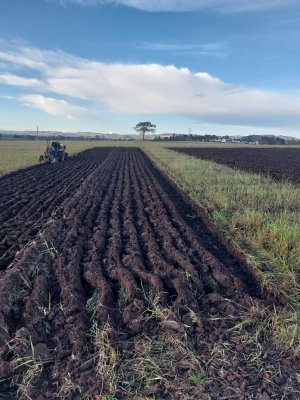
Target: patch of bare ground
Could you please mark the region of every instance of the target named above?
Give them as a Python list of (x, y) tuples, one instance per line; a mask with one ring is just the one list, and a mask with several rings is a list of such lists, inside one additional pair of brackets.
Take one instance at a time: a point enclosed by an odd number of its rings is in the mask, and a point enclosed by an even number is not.
[(172, 148), (172, 150), (192, 156), (216, 162), (220, 164), (224, 164), (232, 168), (243, 170), (248, 172), (252, 172), (269, 176), (276, 180), (286, 180), (297, 183), (300, 183), (300, 148), (251, 148), (247, 147), (243, 148), (219, 148)]
[[(5, 200), (12, 211), (8, 218), (20, 232), (15, 238), (9, 229), (2, 244), (0, 287), (0, 399), (96, 399), (100, 400), (151, 399), (300, 399), (299, 358), (275, 347), (267, 331), (275, 321), (269, 319), (269, 310), (274, 307), (284, 313), (283, 306), (262, 292), (258, 281), (232, 257), (206, 228), (199, 216), (178, 194), (139, 149), (95, 149), (75, 158), (62, 169), (49, 170), (48, 180), (39, 181), (42, 168), (34, 168), (11, 176), (16, 180), (14, 189), (7, 183), (9, 195), (5, 193)], [(32, 218), (37, 208), (25, 206), (41, 191), (47, 192), (47, 181), (54, 201), (61, 196), (53, 215), (45, 209)], [(24, 172), (28, 183), (24, 187), (28, 194), (23, 198), (27, 221), (31, 221), (35, 229), (23, 228), (24, 220), (14, 207)], [(60, 186), (67, 188), (63, 195), (52, 186), (51, 172), (55, 172)], [(7, 176), (0, 181), (0, 187), (8, 180)]]

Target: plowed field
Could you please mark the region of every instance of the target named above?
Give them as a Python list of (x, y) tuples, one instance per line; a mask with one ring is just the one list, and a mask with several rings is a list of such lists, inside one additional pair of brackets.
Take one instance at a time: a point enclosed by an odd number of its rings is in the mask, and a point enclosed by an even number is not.
[(172, 150), (192, 156), (216, 162), (220, 164), (224, 164), (230, 167), (242, 170), (266, 175), (271, 177), (276, 180), (288, 180), (292, 182), (300, 183), (300, 148), (242, 148), (172, 148)]
[[(258, 333), (254, 321), (263, 324), (268, 308), (273, 307), (272, 300), (264, 295), (257, 280), (227, 252), (203, 223), (201, 218), (139, 149), (90, 149), (60, 165), (44, 165), (13, 173), (0, 179), (1, 206), (0, 259), (0, 399), (166, 399), (297, 399), (300, 389), (297, 377), (299, 362), (272, 347), (272, 343), (263, 339), (264, 331)], [(252, 323), (244, 324), (245, 315), (252, 318)]]

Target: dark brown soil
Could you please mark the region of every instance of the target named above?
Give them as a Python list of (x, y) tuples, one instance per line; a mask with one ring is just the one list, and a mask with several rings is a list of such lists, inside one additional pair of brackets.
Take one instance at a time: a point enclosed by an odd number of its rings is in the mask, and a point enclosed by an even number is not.
[(251, 148), (247, 147), (243, 148), (220, 148), (172, 148), (172, 150), (192, 156), (216, 162), (220, 164), (224, 164), (230, 167), (250, 172), (266, 175), (276, 180), (286, 180), (297, 183), (300, 183), (300, 148)]
[[(1, 200), (0, 349), (0, 399), (159, 399), (299, 399), (300, 387), (297, 377), (299, 361), (273, 348), (272, 343), (259, 336), (255, 338), (255, 326), (247, 323), (245, 329), (237, 328), (247, 314), (262, 322), (273, 305), (263, 293), (257, 280), (230, 255), (204, 224), (201, 218), (139, 149), (107, 149), (88, 150), (60, 165), (35, 167), (8, 175), (0, 179)], [(145, 340), (157, 345), (170, 334), (199, 360), (200, 376), (186, 352), (176, 348), (167, 358), (175, 361), (164, 373), (167, 364), (159, 365), (165, 355), (157, 350), (155, 364), (161, 374), (150, 383), (138, 374), (145, 360)], [(112, 394), (110, 387), (112, 376), (108, 376), (105, 361), (94, 339), (95, 329), (104, 332), (101, 340), (107, 339), (118, 356), (119, 363), (115, 369), (121, 378)]]

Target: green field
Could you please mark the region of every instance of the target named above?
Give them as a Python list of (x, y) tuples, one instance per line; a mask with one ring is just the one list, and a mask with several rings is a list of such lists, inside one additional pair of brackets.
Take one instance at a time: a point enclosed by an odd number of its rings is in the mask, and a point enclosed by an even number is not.
[[(239, 171), (209, 161), (198, 159), (174, 152), (165, 147), (178, 146), (204, 146), (200, 143), (158, 143), (133, 141), (129, 142), (116, 142), (66, 141), (68, 154), (74, 154), (84, 149), (99, 146), (137, 146), (142, 148), (158, 166), (162, 170), (174, 181), (183, 192), (187, 193), (193, 202), (202, 208), (209, 219), (246, 259), (247, 263), (256, 273), (267, 290), (281, 299), (286, 306), (284, 310), (276, 310), (266, 319), (265, 330), (269, 329), (275, 343), (299, 353), (299, 315), (300, 293), (299, 279), (300, 267), (300, 209), (299, 205), (300, 187), (289, 183), (277, 183), (266, 177)], [(1, 157), (0, 170), (2, 174), (20, 168), (34, 164), (46, 145), (42, 142), (22, 141), (0, 141)]]

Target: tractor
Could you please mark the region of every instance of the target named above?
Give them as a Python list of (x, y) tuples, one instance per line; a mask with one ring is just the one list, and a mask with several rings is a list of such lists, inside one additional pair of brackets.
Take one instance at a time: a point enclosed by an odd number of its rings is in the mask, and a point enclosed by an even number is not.
[(66, 151), (66, 146), (58, 142), (52, 142), (51, 145), (47, 144), (47, 147), (44, 153), (44, 155), (40, 155), (39, 160), (41, 162), (53, 163), (65, 161), (67, 159), (68, 155)]

